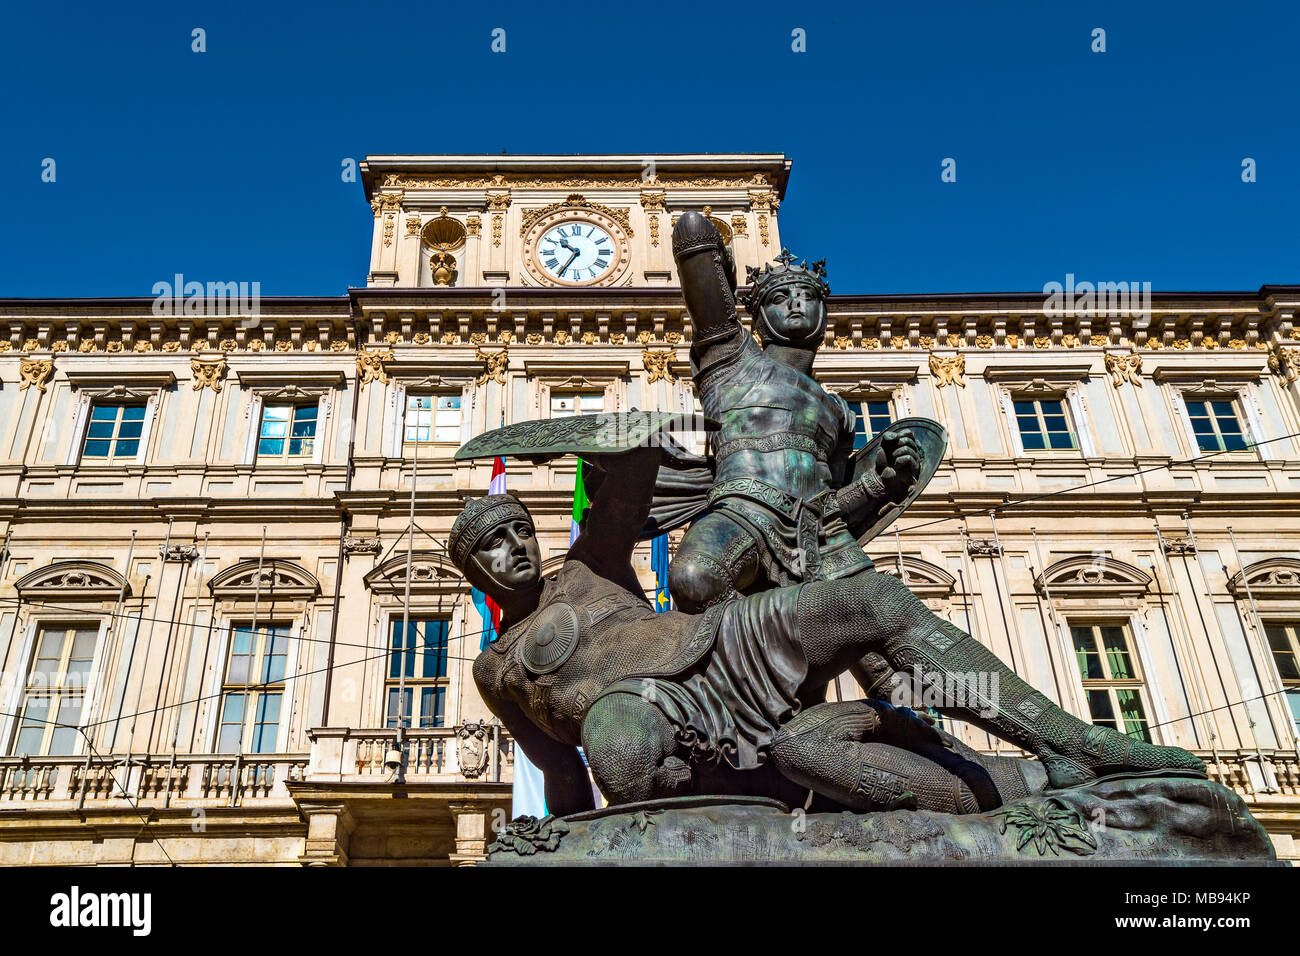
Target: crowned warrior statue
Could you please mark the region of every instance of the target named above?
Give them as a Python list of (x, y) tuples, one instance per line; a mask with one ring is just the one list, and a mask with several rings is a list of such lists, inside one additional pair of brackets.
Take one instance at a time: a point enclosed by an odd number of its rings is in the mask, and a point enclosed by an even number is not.
[[(812, 360), (826, 330), (825, 262), (798, 262), (786, 252), (761, 271), (751, 270), (744, 303), (753, 319), (753, 336), (738, 321), (734, 265), (716, 230), (703, 216), (689, 212), (678, 221), (672, 241), (694, 332), (691, 355), (713, 454), (694, 456), (664, 432), (692, 416), (642, 411), (513, 424), (475, 437), (457, 452), (458, 459), (512, 454), (537, 463), (562, 454), (581, 454), (590, 505), (559, 571), (544, 579), (532, 516), (512, 494), (470, 500), (451, 530), (449, 552), (468, 580), (502, 607), (501, 636), (479, 654), (472, 673), (484, 700), (544, 775), (548, 812), (559, 817), (593, 809), (586, 767), (612, 806), (678, 797), (759, 798), (818, 811), (910, 810), (977, 817), (988, 831), (1000, 806), (1033, 804), (1016, 820), (1051, 811), (1062, 789), (1083, 791), (1136, 777), (1205, 778), (1205, 764), (1184, 749), (1157, 745), (1078, 719), (1025, 682), (978, 640), (935, 614), (896, 577), (878, 572), (860, 546), (906, 508), (933, 474), (947, 440), (941, 427), (922, 418), (898, 421), (855, 452), (853, 411), (811, 378)], [(926, 686), (945, 689), (942, 713), (985, 730), (1033, 756), (1023, 759), (979, 754), (911, 711), (879, 698), (900, 671), (916, 674)], [(668, 574), (678, 608), (658, 614), (646, 599), (631, 561), (638, 539), (689, 523)], [(827, 702), (827, 684), (847, 668), (859, 675), (869, 699)]]

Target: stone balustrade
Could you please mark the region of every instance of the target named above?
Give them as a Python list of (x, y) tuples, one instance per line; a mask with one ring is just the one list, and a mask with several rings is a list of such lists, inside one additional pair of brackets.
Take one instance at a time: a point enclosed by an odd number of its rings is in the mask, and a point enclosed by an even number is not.
[[(385, 762), (394, 747), (393, 729), (320, 728), (309, 732), (313, 747), (306, 753), (237, 755), (97, 755), (88, 762), (85, 756), (0, 756), (0, 806), (77, 804), (102, 806), (114, 802), (146, 806), (242, 804), (248, 801), (291, 801), (286, 781), (311, 781), (386, 784), (397, 783), (397, 768)], [(461, 727), (412, 729), (405, 731), (400, 769), (402, 781), (503, 782), (513, 761), (513, 742), (499, 725), (470, 723)]]

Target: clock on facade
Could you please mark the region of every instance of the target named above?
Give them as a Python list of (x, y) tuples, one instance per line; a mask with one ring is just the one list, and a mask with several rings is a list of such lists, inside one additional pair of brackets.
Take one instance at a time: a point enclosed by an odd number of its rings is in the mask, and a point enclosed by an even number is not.
[(576, 286), (613, 284), (624, 273), (629, 262), (629, 256), (626, 232), (616, 220), (598, 211), (585, 209), (565, 209), (539, 218), (530, 225), (524, 238), (525, 265), (529, 274), (541, 284)]
[(611, 236), (598, 224), (581, 220), (570, 220), (551, 227), (539, 239), (537, 256), (547, 274), (554, 279), (573, 282), (596, 281), (613, 267), (618, 250)]

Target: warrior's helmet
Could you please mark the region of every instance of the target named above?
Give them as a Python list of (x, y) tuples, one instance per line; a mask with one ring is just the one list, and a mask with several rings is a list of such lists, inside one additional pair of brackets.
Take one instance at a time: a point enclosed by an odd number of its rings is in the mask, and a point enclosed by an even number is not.
[(454, 563), (462, 572), (466, 571), (470, 557), (487, 534), (504, 522), (522, 518), (533, 524), (531, 513), (518, 498), (510, 494), (495, 494), (479, 497), (468, 502), (452, 526), (449, 538), (449, 552)]

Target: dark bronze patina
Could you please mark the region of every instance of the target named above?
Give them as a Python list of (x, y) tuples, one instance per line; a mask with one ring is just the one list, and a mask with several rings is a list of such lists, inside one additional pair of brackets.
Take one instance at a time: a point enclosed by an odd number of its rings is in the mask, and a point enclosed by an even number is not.
[[(502, 637), (477, 657), (473, 674), (486, 702), (545, 775), (547, 807), (555, 817), (593, 810), (581, 745), (597, 784), (613, 806), (667, 800), (688, 816), (702, 797), (752, 799), (737, 814), (767, 813), (752, 797), (818, 811), (887, 811), (979, 815), (1006, 831), (1002, 808), (1011, 824), (1044, 818), (1058, 822), (1076, 811), (1042, 796), (1048, 789), (1096, 787), (1110, 777), (1204, 778), (1204, 764), (1180, 748), (1155, 746), (1076, 719), (1024, 682), (978, 641), (935, 615), (895, 577), (876, 572), (857, 541), (878, 533), (909, 504), (934, 472), (946, 440), (939, 425), (918, 420), (898, 422), (854, 457), (852, 413), (842, 400), (821, 390), (807, 373), (824, 329), (825, 265), (795, 265), (788, 253), (752, 279), (747, 298), (763, 347), (736, 321), (734, 272), (722, 243), (704, 217), (686, 214), (673, 236), (696, 338), (692, 351), (705, 414), (720, 424), (709, 459), (690, 455), (661, 433), (669, 418), (645, 413), (519, 425), (474, 439), (457, 457), (510, 453), (533, 459), (578, 451), (588, 463), (590, 504), (577, 541), (557, 574), (543, 580), (531, 519), (512, 495), (471, 500), (452, 531), (451, 554), (468, 578), (503, 607)], [(906, 708), (881, 700), (825, 702), (827, 682), (848, 667), (867, 667), (873, 676), (906, 669), (947, 694), (942, 713), (983, 728), (1035, 756), (1027, 760), (981, 756)], [(681, 610), (657, 614), (645, 598), (630, 561), (637, 539), (692, 518), (669, 578)], [(501, 844), (522, 852), (552, 848), (582, 818), (520, 822)], [(634, 829), (653, 827), (657, 804), (632, 814)], [(1071, 847), (1093, 846), (1067, 826)], [(993, 678), (982, 692), (972, 673)]]

